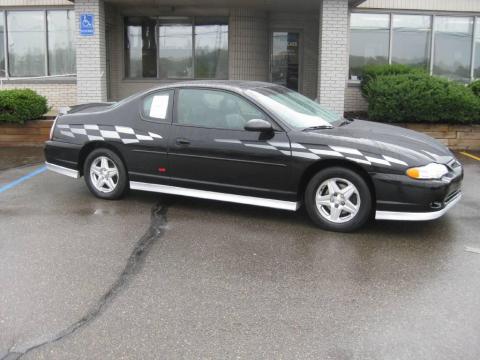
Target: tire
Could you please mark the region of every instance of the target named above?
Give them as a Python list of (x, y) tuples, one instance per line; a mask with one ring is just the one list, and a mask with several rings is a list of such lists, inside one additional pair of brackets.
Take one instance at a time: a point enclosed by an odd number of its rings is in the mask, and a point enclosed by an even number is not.
[(320, 171), (311, 178), (306, 188), (304, 202), (308, 213), (310, 217), (316, 225), (326, 230), (340, 232), (351, 232), (356, 230), (363, 226), (370, 218), (372, 207), (372, 195), (366, 181), (356, 172), (344, 167), (331, 167)]
[(114, 200), (119, 199), (125, 194), (128, 189), (128, 180), (126, 168), (123, 162), (115, 152), (105, 148), (100, 148), (92, 151), (85, 160), (83, 172), (86, 184), (92, 194), (101, 199)]

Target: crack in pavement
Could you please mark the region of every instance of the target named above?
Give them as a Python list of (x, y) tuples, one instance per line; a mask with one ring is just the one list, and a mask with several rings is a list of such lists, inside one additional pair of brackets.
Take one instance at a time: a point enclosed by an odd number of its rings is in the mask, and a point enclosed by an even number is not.
[(167, 205), (160, 200), (151, 210), (151, 222), (149, 227), (145, 234), (139, 239), (131, 253), (122, 272), (108, 290), (86, 313), (83, 317), (65, 329), (54, 335), (46, 339), (42, 339), (29, 346), (19, 346), (13, 345), (5, 354), (0, 352), (0, 356), (3, 355), (0, 360), (15, 360), (20, 358), (31, 351), (40, 347), (57, 342), (72, 334), (82, 327), (87, 325), (97, 318), (128, 283), (139, 271), (144, 263), (145, 259), (153, 245), (156, 242), (161, 238), (165, 231), (167, 223), (166, 212), (167, 214)]

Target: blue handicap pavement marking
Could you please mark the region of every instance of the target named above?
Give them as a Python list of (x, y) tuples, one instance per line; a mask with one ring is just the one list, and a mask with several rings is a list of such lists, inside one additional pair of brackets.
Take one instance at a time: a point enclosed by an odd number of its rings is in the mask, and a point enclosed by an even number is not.
[(83, 13), (81, 14), (80, 15), (80, 35), (83, 36), (90, 36), (94, 35), (94, 14)]
[(15, 180), (0, 187), (0, 193), (2, 193), (17, 186), (18, 185), (28, 180), (33, 177), (46, 171), (46, 166), (43, 166)]

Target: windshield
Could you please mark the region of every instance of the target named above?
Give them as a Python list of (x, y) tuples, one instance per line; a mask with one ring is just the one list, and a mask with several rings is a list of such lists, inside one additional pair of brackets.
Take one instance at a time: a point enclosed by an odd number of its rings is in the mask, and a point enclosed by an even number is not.
[(278, 86), (264, 87), (247, 90), (246, 93), (251, 97), (270, 110), (279, 118), (288, 125), (294, 128), (301, 129), (316, 127), (332, 127), (331, 123), (342, 119), (339, 115), (326, 109), (316, 102), (292, 90)]

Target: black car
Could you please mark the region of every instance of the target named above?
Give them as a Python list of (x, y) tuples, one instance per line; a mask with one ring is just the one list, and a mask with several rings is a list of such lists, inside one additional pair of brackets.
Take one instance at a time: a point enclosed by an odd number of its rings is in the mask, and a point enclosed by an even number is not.
[(47, 166), (51, 170), (76, 178), (84, 175), (87, 186), (95, 196), (105, 199), (118, 199), (129, 189), (151, 191), (296, 211), (303, 202), (311, 219), (322, 228), (338, 231), (353, 231), (373, 217), (383, 220), (430, 220), (440, 217), (461, 198), (462, 166), (445, 146), (425, 135), (398, 127), (358, 120), (349, 120), (329, 112), (317, 103), (295, 92), (271, 83), (235, 81), (205, 81), (170, 84), (137, 94), (116, 103), (100, 103), (79, 105), (58, 116), (45, 147)]

